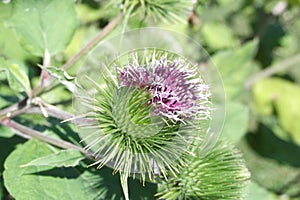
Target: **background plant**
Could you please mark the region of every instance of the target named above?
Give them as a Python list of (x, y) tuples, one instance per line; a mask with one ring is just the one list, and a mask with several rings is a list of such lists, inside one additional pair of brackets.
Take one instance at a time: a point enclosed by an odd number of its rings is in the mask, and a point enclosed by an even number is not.
[[(181, 32), (190, 36), (203, 45), (210, 53), (223, 78), (227, 97), (227, 116), (221, 137), (236, 144), (243, 153), (247, 166), (252, 174), (249, 199), (299, 199), (300, 190), (299, 149), (299, 68), (300, 57), (299, 52), (299, 1), (294, 1), (224, 0), (195, 2), (191, 1), (137, 1), (58, 1), (13, 0), (0, 2), (0, 77), (1, 81), (0, 92), (0, 137), (1, 159), (0, 172), (1, 177), (0, 190), (0, 198), (35, 199), (58, 197), (62, 199), (92, 199), (123, 198), (123, 194), (119, 183), (119, 176), (111, 176), (112, 170), (106, 167), (98, 171), (92, 168), (85, 169), (90, 160), (84, 160), (83, 154), (91, 156), (79, 143), (80, 139), (73, 124), (59, 122), (71, 118), (72, 86), (70, 82), (77, 71), (83, 57), (95, 44), (108, 36), (130, 29), (151, 26), (159, 26)], [(134, 198), (152, 198), (158, 191), (164, 191), (164, 185), (146, 182), (145, 188), (136, 180), (129, 180), (129, 192), (135, 194)], [(177, 187), (180, 176), (172, 185)], [(38, 138), (27, 141), (23, 138)], [(74, 120), (74, 125), (81, 122)], [(62, 150), (52, 145), (67, 149)]]

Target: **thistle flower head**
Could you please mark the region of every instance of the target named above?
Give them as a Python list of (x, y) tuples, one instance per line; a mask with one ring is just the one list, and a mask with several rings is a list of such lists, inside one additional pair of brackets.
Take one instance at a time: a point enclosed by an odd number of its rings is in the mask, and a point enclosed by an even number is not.
[(113, 168), (115, 172), (121, 172), (127, 174), (139, 173), (143, 182), (147, 177), (151, 180), (158, 174), (163, 175), (166, 179), (168, 174), (177, 174), (179, 165), (184, 165), (181, 155), (189, 153), (189, 147), (195, 140), (199, 146), (207, 130), (201, 124), (210, 120), (211, 104), (210, 100), (211, 96), (209, 88), (202, 78), (195, 66), (175, 55), (167, 55), (166, 53), (152, 50), (130, 55), (125, 64), (117, 61), (113, 65), (117, 70), (112, 71), (108, 70), (108, 74), (102, 76), (100, 82), (90, 81), (93, 85), (91, 94), (85, 90), (78, 97), (84, 106), (89, 108), (85, 115), (91, 119), (91, 123), (83, 125), (83, 140), (86, 144), (86, 149), (92, 151), (98, 159), (94, 164), (100, 167), (107, 165)]
[(119, 76), (122, 85), (129, 87), (135, 87), (146, 90), (151, 92), (152, 97), (149, 99), (148, 104), (154, 104), (153, 114), (162, 116), (175, 121), (183, 121), (191, 118), (208, 119), (210, 118), (210, 107), (208, 106), (210, 103), (209, 99), (211, 95), (207, 84), (199, 77), (198, 78), (196, 68), (189, 68), (189, 65), (180, 59), (168, 60), (166, 54), (159, 59), (157, 61), (154, 55), (151, 62), (146, 63), (146, 66), (141, 66), (136, 62), (132, 63), (128, 63), (128, 65), (120, 69)]

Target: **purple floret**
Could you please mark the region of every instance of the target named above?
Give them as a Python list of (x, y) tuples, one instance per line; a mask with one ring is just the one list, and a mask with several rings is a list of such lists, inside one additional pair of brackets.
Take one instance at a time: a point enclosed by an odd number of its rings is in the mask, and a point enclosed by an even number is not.
[(190, 118), (205, 119), (209, 119), (211, 110), (210, 105), (210, 98), (211, 94), (208, 86), (199, 75), (196, 68), (189, 65), (180, 60), (169, 61), (166, 57), (162, 57), (160, 60), (156, 60), (145, 67), (141, 66), (136, 66), (130, 63), (124, 67), (119, 72), (119, 79), (122, 86), (131, 87), (135, 87), (151, 91), (152, 97), (149, 101), (148, 105), (154, 104), (153, 114), (167, 117), (172, 120), (185, 122), (184, 121)]

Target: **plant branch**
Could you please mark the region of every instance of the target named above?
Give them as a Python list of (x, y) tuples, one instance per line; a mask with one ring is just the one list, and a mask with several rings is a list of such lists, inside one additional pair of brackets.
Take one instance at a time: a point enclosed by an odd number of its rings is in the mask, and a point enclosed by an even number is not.
[(262, 79), (270, 76), (287, 69), (297, 64), (298, 63), (300, 63), (300, 54), (296, 54), (295, 56), (291, 57), (280, 62), (269, 67), (262, 71), (261, 71), (258, 73), (249, 78), (245, 83), (245, 88), (250, 88), (253, 84)]
[(72, 114), (65, 111), (61, 110), (55, 106), (42, 102), (39, 107), (31, 107), (31, 108), (24, 111), (24, 114), (43, 114), (42, 108), (43, 110), (44, 108), (44, 112), (46, 112), (48, 116), (54, 117), (55, 118), (60, 119), (63, 121), (68, 121), (76, 125), (88, 124), (92, 124), (93, 122), (92, 120), (85, 118), (81, 117), (77, 117), (77, 118)]
[[(32, 97), (38, 93), (44, 86), (48, 86), (51, 82), (51, 77), (49, 73), (43, 68), (41, 72), (40, 78), (40, 82), (39, 82), (38, 86), (35, 87), (32, 91), (31, 97)], [(51, 56), (48, 50), (46, 49), (44, 53), (43, 60), (43, 67), (47, 68), (48, 67), (51, 65)]]
[(0, 110), (0, 123), (2, 121), (1, 120), (10, 119), (16, 116), (23, 114), (42, 114), (46, 117), (50, 116), (55, 118), (60, 119), (63, 121), (67, 120), (76, 125), (79, 125), (85, 123), (92, 123), (91, 119), (87, 119), (82, 117), (75, 118), (74, 115), (65, 111), (61, 110), (55, 106), (46, 103), (42, 101), (43, 100), (37, 97), (36, 97), (30, 100), (29, 102), (27, 99), (13, 105), (2, 110)]
[(88, 157), (93, 159), (94, 160), (95, 159), (93, 155), (91, 153), (84, 149), (71, 143), (61, 140), (53, 138), (43, 134), (40, 132), (27, 127), (20, 124), (10, 119), (4, 119), (6, 120), (2, 120), (1, 123), (2, 124), (10, 128), (15, 131), (19, 135), (26, 138), (27, 139), (32, 138), (36, 138), (42, 141), (64, 149), (74, 149), (79, 151)]
[(70, 67), (75, 63), (84, 55), (90, 50), (105, 36), (112, 30), (120, 23), (123, 17), (123, 12), (119, 12), (121, 13), (108, 24), (103, 28), (101, 32), (100, 32), (88, 43), (77, 53), (66, 63), (62, 66), (62, 69), (66, 69)]
[(19, 102), (12, 105), (1, 110), (0, 111), (0, 122), (2, 119), (11, 118), (14, 114), (14, 113), (18, 112), (22, 110), (26, 109), (26, 108), (28, 105), (28, 98), (24, 98), (23, 100), (19, 101)]
[(46, 82), (50, 82), (47, 80), (52, 77), (50, 75), (45, 69), (43, 69), (49, 67), (51, 64), (51, 56), (47, 49), (46, 49), (44, 54), (43, 61), (43, 66), (44, 68), (42, 69), (40, 80), (40, 85), (43, 86), (47, 86), (48, 83)]

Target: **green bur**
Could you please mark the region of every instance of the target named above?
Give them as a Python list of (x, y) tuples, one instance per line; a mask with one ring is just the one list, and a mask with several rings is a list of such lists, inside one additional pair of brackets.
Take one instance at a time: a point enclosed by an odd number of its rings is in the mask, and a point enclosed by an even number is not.
[(243, 160), (240, 152), (235, 148), (233, 146), (221, 141), (219, 141), (213, 149), (207, 154), (201, 157), (201, 152), (195, 149), (195, 156), (187, 156), (186, 159), (187, 167), (180, 168), (180, 173), (176, 174), (176, 177), (170, 178), (168, 182), (161, 185), (160, 191), (157, 195), (162, 199), (166, 199), (170, 200), (177, 199), (190, 199), (213, 200), (219, 199), (226, 200), (230, 200), (245, 199), (247, 192), (247, 187), (250, 178), (250, 174), (247, 169)]
[[(194, 126), (190, 124), (181, 125), (181, 122), (173, 122), (167, 119), (153, 114), (152, 111), (153, 106), (148, 103), (151, 98), (151, 94), (144, 89), (128, 87), (119, 87), (111, 80), (106, 80), (106, 83), (102, 85), (97, 85), (97, 93), (89, 98), (86, 104), (90, 104), (94, 111), (91, 117), (97, 121), (97, 127), (91, 126), (92, 131), (91, 136), (84, 140), (87, 145), (86, 148), (92, 151), (98, 159), (93, 165), (98, 165), (98, 168), (108, 165), (112, 167), (115, 173), (119, 172), (121, 176), (121, 182), (126, 199), (129, 199), (128, 195), (127, 178), (130, 176), (139, 177), (143, 183), (147, 180), (154, 181), (158, 174), (166, 177), (170, 174), (175, 175), (178, 171), (178, 166), (182, 164), (181, 155), (187, 153), (187, 148), (191, 142), (189, 139), (195, 137), (196, 132)], [(89, 129), (89, 126), (84, 127)]]

